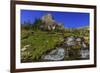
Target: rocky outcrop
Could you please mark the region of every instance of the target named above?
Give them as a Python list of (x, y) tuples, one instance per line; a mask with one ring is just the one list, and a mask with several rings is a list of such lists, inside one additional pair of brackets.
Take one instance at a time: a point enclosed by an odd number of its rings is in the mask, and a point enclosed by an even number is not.
[(65, 37), (64, 39), (63, 46), (67, 47), (68, 46), (77, 46), (75, 45), (80, 46), (83, 48), (87, 48), (88, 46), (85, 42), (84, 38), (80, 37), (68, 36), (70, 37)]
[(40, 29), (49, 30), (62, 29), (64, 28), (62, 24), (63, 23), (59, 23), (54, 20), (52, 15), (51, 14), (47, 14), (43, 16), (42, 15), (41, 21), (42, 19), (43, 24), (40, 25)]

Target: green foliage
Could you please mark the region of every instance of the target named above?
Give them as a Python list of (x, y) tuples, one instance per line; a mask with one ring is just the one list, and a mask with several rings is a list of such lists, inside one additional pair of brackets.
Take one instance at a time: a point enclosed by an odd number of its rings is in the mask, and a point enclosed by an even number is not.
[[(22, 51), (21, 52), (21, 62), (31, 62), (35, 61), (35, 62), (40, 60), (42, 55), (46, 54), (49, 51), (60, 45), (64, 40), (64, 37), (72, 36), (79, 37), (84, 37), (85, 41), (85, 43), (89, 44), (89, 27), (85, 28), (73, 29), (65, 28), (62, 26), (55, 27), (57, 28), (55, 30), (47, 31), (40, 30), (40, 25), (44, 25), (42, 21), (40, 20), (42, 19), (36, 19), (34, 23), (32, 24), (28, 23), (24, 24), (22, 24), (21, 29), (21, 50), (25, 45), (29, 45), (27, 44), (31, 45), (26, 49), (28, 50)], [(75, 52), (75, 54), (71, 55), (71, 57), (70, 58), (66, 58), (65, 56), (65, 60), (70, 60), (77, 59), (78, 57), (78, 56), (77, 52), (80, 50), (78, 49), (82, 47), (78, 45), (70, 47), (73, 49), (71, 50)]]
[(70, 47), (73, 49), (80, 49), (82, 47), (80, 45), (76, 45), (74, 46)]
[(21, 27), (21, 29), (29, 30), (30, 29), (30, 25), (28, 24), (22, 24)]
[(35, 22), (33, 23), (26, 22), (28, 23), (25, 22), (24, 24), (21, 24), (21, 29), (30, 30), (31, 29), (35, 30), (39, 30), (39, 26), (43, 24), (42, 20), (40, 19), (35, 19)]
[(35, 19), (35, 23), (34, 21), (32, 28), (36, 30), (37, 29), (39, 29), (39, 26), (43, 24), (42, 20), (40, 19)]
[[(22, 39), (21, 42), (22, 45), (20, 46), (23, 47), (28, 44), (32, 45), (31, 46), (31, 48), (30, 49), (35, 51), (29, 51), (29, 53), (28, 55), (25, 51), (25, 53), (27, 55), (21, 56), (25, 58), (22, 58), (22, 62), (23, 60), (24, 62), (30, 59), (27, 58), (31, 58), (31, 61), (34, 61), (35, 59), (35, 61), (40, 59), (42, 55), (46, 53), (46, 52), (51, 50), (51, 49), (55, 48), (56, 44), (61, 42), (62, 38), (63, 39), (62, 35), (56, 34), (51, 34), (53, 33), (49, 34), (51, 33), (48, 34), (48, 32), (44, 32), (39, 30), (34, 32), (34, 37), (32, 34), (26, 39)], [(28, 53), (28, 50), (27, 51)]]

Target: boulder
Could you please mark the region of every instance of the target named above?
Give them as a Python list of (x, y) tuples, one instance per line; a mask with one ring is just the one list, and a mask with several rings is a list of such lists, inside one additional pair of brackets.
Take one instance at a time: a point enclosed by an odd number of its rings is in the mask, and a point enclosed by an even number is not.
[(58, 48), (56, 49), (55, 49), (51, 51), (46, 55), (42, 56), (42, 59), (44, 60), (48, 60), (51, 61), (49, 60), (54, 61), (59, 61), (64, 59), (65, 51), (63, 48)]
[(81, 49), (80, 52), (81, 58), (84, 59), (88, 59), (89, 57), (89, 49)]
[(83, 40), (79, 37), (77, 38), (76, 39), (77, 42), (81, 42)]
[(75, 38), (76, 37), (71, 36), (69, 37), (68, 37), (64, 39), (65, 41), (64, 42), (64, 46), (72, 46), (76, 45)]

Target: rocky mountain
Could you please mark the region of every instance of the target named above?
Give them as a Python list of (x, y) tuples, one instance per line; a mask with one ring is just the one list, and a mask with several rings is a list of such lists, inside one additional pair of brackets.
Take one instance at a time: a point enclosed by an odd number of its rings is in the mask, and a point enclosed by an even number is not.
[(39, 27), (40, 29), (47, 30), (52, 30), (59, 29), (60, 30), (64, 28), (63, 24), (55, 21), (52, 15), (50, 14), (45, 14), (44, 17), (43, 15), (41, 19), (42, 23)]

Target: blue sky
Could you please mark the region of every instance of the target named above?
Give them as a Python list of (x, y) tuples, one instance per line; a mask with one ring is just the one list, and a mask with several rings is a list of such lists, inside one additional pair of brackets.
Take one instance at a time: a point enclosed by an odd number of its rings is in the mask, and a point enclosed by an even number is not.
[(44, 11), (30, 10), (21, 10), (21, 24), (23, 24), (25, 22), (29, 22), (34, 23), (35, 19), (41, 18), (42, 16), (48, 13), (52, 14), (52, 15), (54, 18), (54, 20), (60, 23), (63, 23), (65, 28), (77, 28), (82, 27), (89, 26), (90, 22), (89, 23), (90, 17), (89, 19), (90, 15), (89, 13), (84, 13), (80, 12), (82, 13), (76, 12), (60, 12), (56, 11), (58, 12), (54, 11)]

